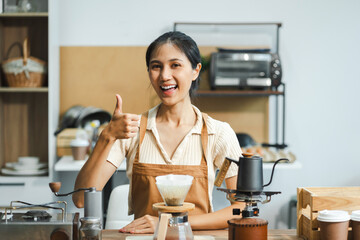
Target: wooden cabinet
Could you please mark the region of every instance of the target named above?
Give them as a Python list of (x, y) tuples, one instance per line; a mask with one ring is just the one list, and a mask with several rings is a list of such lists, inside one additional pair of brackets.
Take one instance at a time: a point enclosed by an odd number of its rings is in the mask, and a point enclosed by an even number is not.
[[(49, 89), (53, 87), (47, 73), (45, 86), (34, 88), (9, 87), (5, 78), (4, 72), (1, 70), (0, 83), (0, 167), (3, 168), (8, 164), (17, 162), (19, 156), (34, 156), (39, 157), (41, 163), (47, 164), (47, 170), (51, 169), (52, 163), (52, 157), (49, 153), (49, 139), (53, 136), (49, 131), (49, 109), (51, 109), (49, 102), (50, 98)], [(26, 37), (29, 39), (30, 55), (49, 63), (48, 25), (48, 13), (2, 13), (0, 16), (0, 63), (9, 58), (20, 57), (22, 54), (20, 47)], [(43, 201), (51, 196), (51, 192), (45, 193), (44, 188), (51, 177), (51, 171), (45, 171), (41, 174), (37, 173), (32, 174), (0, 171), (0, 194), (2, 199), (0, 203), (2, 205), (6, 204), (8, 200), (18, 200), (38, 202)], [(6, 199), (2, 197), (6, 194)]]

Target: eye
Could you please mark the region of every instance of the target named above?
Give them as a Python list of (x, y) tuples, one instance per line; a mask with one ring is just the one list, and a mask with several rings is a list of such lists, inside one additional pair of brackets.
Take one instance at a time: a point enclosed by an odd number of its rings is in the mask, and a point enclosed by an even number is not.
[(158, 64), (152, 64), (151, 67), (151, 69), (158, 69), (162, 67)]
[(178, 63), (173, 63), (171, 66), (174, 68), (182, 66)]

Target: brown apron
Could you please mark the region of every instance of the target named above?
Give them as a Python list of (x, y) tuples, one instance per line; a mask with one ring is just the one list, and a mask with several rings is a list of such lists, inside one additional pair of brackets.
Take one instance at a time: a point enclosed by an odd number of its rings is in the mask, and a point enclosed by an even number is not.
[(185, 201), (190, 202), (195, 204), (195, 209), (189, 212), (189, 215), (195, 215), (209, 213), (211, 209), (208, 193), (208, 176), (207, 163), (205, 158), (206, 154), (208, 138), (207, 126), (206, 125), (207, 114), (202, 113), (203, 125), (201, 133), (201, 139), (203, 151), (202, 159), (200, 165), (179, 165), (155, 164), (139, 163), (139, 157), (140, 147), (145, 135), (147, 124), (147, 114), (142, 114), (139, 133), (139, 144), (133, 164), (132, 174), (131, 203), (135, 219), (147, 215), (158, 216), (158, 212), (152, 209), (152, 204), (159, 202), (164, 202), (156, 186), (156, 181), (155, 177), (162, 175), (173, 174), (184, 174), (194, 176), (193, 182)]

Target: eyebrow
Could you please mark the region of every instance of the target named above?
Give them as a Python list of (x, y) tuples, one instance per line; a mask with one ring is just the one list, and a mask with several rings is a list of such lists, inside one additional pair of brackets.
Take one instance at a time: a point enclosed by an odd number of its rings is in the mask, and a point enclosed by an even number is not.
[[(184, 61), (182, 59), (174, 58), (172, 59), (170, 59), (169, 62), (178, 61), (182, 61), (180, 62)], [(157, 63), (161, 63), (161, 61), (155, 59), (155, 60), (150, 61), (150, 64)]]

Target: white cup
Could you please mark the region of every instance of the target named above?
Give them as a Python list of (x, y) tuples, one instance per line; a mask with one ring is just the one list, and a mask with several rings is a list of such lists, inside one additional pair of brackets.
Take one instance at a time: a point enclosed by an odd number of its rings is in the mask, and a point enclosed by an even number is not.
[(351, 216), (352, 233), (353, 237), (354, 240), (356, 239), (360, 239), (360, 210), (355, 210), (357, 211), (352, 211)]
[(21, 156), (23, 157), (18, 157), (18, 163), (21, 165), (37, 165), (39, 162), (39, 157), (29, 156)]
[(319, 221), (320, 231), (320, 236), (322, 240), (347, 240), (348, 238), (348, 231), (350, 216), (347, 211), (333, 210), (324, 210), (319, 212), (317, 219)]
[(89, 147), (89, 141), (84, 139), (76, 138), (70, 142), (70, 144), (72, 151), (73, 159), (76, 160), (85, 160)]

